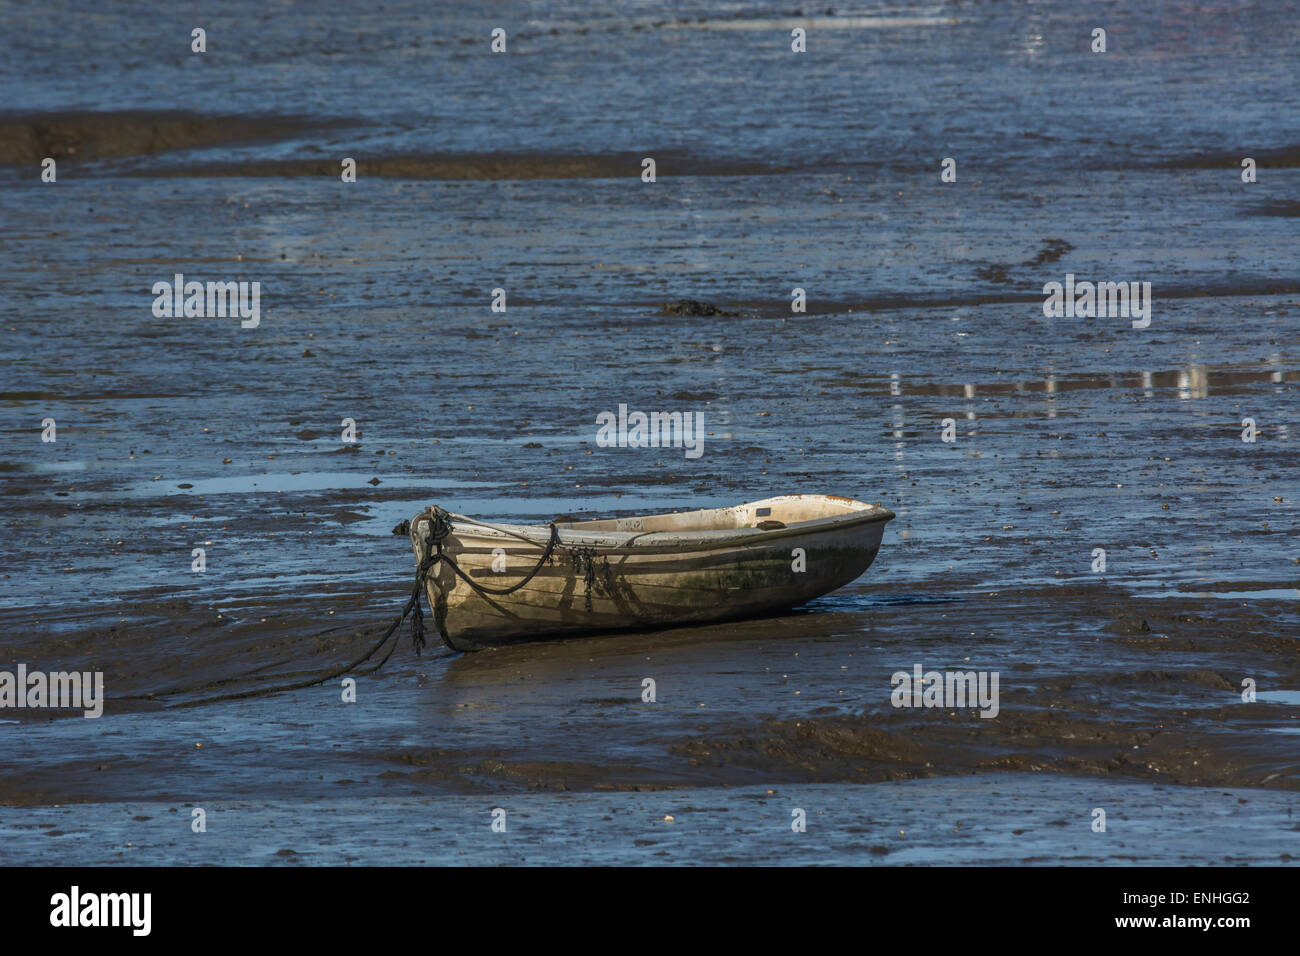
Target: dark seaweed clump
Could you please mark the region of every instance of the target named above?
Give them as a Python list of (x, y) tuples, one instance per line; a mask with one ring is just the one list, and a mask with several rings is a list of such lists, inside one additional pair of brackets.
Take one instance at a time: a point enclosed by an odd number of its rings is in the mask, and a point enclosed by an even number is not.
[(680, 299), (665, 303), (661, 306), (660, 314), (675, 316), (698, 317), (723, 316), (729, 314), (711, 303), (700, 300), (688, 299)]

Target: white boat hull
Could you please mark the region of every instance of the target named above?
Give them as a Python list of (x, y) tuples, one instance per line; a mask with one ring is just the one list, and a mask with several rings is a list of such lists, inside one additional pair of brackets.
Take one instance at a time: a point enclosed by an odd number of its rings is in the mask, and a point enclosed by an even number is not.
[[(558, 545), (550, 558), (524, 586), (505, 597), (480, 593), (458, 577), (447, 562), (436, 564), (425, 582), (435, 624), (451, 646), (465, 650), (523, 639), (678, 626), (769, 614), (797, 606), (855, 580), (868, 568), (879, 550), (885, 524), (895, 516), (886, 509), (839, 497), (800, 495), (768, 499), (731, 508), (603, 521), (557, 523)], [(443, 541), (443, 549), (474, 582), (495, 590), (511, 587), (536, 567), (550, 536), (550, 526), (483, 526), (453, 515), (451, 532)], [(418, 557), (425, 550), (431, 525), (424, 514), (411, 521), (411, 538)]]

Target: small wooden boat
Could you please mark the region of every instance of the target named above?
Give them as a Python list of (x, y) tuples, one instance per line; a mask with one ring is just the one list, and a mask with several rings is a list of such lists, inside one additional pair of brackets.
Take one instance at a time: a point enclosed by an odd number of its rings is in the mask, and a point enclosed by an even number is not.
[(789, 495), (723, 508), (603, 520), (561, 521), (546, 526), (490, 525), (434, 507), (410, 520), (409, 532), (437, 629), (452, 649), (465, 650), (540, 637), (668, 627), (763, 615), (791, 608), (852, 582), (866, 570), (878, 552), (885, 524), (896, 516), (886, 508), (836, 496)]

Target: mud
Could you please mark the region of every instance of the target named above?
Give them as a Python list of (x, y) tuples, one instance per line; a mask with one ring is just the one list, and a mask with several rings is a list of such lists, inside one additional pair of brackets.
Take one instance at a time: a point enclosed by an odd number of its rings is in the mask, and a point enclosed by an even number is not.
[(148, 111), (138, 110), (0, 116), (0, 164), (38, 164), (46, 157), (83, 162), (108, 158), (134, 157), (258, 141), (271, 142), (338, 126), (341, 121), (282, 116), (201, 115), (179, 111)]
[[(914, 596), (895, 601), (858, 586), (780, 619), (539, 643), (457, 657), (441, 649), (422, 659), (403, 652), (376, 675), (361, 678), (356, 709), (341, 707), (337, 681), (319, 688), (192, 709), (166, 710), (203, 696), (282, 684), (354, 659), (367, 645), (361, 633), (374, 613), (369, 602), (326, 598), (337, 624), (309, 632), (299, 624), (313, 609), (289, 600), (256, 609), (269, 619), (227, 614), (216, 620), (184, 602), (137, 602), (131, 620), (106, 627), (64, 618), (59, 633), (15, 647), (18, 658), (49, 670), (104, 670), (111, 691), (102, 723), (47, 712), (9, 711), (25, 741), (0, 766), (0, 801), (14, 806), (165, 798), (201, 787), (208, 772), (221, 771), (223, 798), (244, 798), (303, 785), (303, 768), (348, 780), (349, 792), (376, 794), (650, 790), (783, 783), (860, 783), (1011, 771), (1210, 787), (1300, 788), (1300, 708), (1293, 698), (1242, 703), (1242, 680), (1249, 677), (1264, 689), (1300, 686), (1292, 602), (1131, 598), (1101, 584), (964, 596), (946, 601)], [(915, 662), (928, 668), (999, 671), (1001, 713), (989, 720), (970, 709), (910, 709), (891, 706), (891, 674)], [(641, 700), (643, 677), (656, 679), (657, 701)], [(238, 761), (266, 747), (265, 757), (244, 768)], [(64, 748), (88, 734), (101, 746)], [(841, 609), (853, 601), (873, 611)]]
[[(643, 793), (526, 793), (509, 802), (507, 835), (489, 833), (490, 808), (476, 796), (390, 797), (362, 802), (335, 795), (299, 800), (208, 803), (207, 832), (222, 839), (186, 839), (193, 807), (189, 804), (136, 802), (35, 808), (20, 821), (0, 818), (0, 831), (16, 864), (37, 864), (71, 856), (92, 865), (163, 865), (182, 855), (190, 865), (365, 865), (378, 860), (390, 865), (828, 865), (1109, 865), (1295, 865), (1296, 824), (1292, 795), (1251, 789), (1213, 791), (1107, 780), (996, 774), (984, 777), (851, 784), (705, 789)], [(1110, 808), (1106, 833), (1093, 832), (1085, 822), (1093, 810)], [(806, 811), (807, 832), (791, 832), (792, 809)], [(1224, 821), (1231, 821), (1233, 841), (1223, 842)], [(361, 830), (355, 822), (363, 818), (383, 823)]]
[[(419, 180), (474, 180), (497, 181), (563, 179), (611, 179), (640, 177), (644, 156), (630, 153), (610, 155), (536, 155), (504, 153), (440, 155), (383, 156), (360, 159), (356, 165), (357, 176)], [(340, 178), (340, 160), (336, 158), (229, 164), (213, 163), (170, 167), (163, 175), (171, 177), (300, 177), (309, 176)], [(750, 162), (717, 160), (671, 151), (652, 149), (645, 154), (656, 159), (656, 176), (764, 176), (788, 172), (786, 168)], [(152, 169), (136, 174), (157, 175)]]
[[(0, 69), (28, 112), (2, 120), (0, 163), (0, 668), (103, 671), (105, 716), (0, 710), (0, 862), (300, 863), (335, 862), (1290, 862), (1299, 855), (1291, 809), (1300, 771), (1300, 494), (1295, 446), (1300, 366), (1300, 272), (1295, 255), (1294, 68), (1297, 23), (1283, 11), (1175, 3), (1153, 12), (1089, 4), (1039, 11), (1031, 28), (1014, 9), (960, 10), (954, 24), (819, 27), (818, 54), (799, 61), (755, 23), (791, 14), (771, 7), (719, 30), (703, 8), (658, 25), (629, 8), (558, 7), (516, 34), (517, 51), (491, 60), (473, 41), (496, 24), (400, 1), (366, 32), (332, 3), (305, 35), (237, 3), (221, 16), (263, 24), (244, 44), (225, 44), (220, 76), (185, 56), (125, 62), (120, 50), (149, 47), (148, 18), (130, 2), (95, 14), (108, 43), (72, 46), (57, 14), (15, 10), (6, 25), (41, 42), (0, 52)], [(875, 566), (849, 587), (773, 620), (517, 646), (464, 657), (402, 646), (344, 702), (341, 683), (193, 706), (207, 697), (293, 683), (357, 659), (410, 594), (414, 557), (392, 529), (433, 503), (488, 520), (531, 522), (720, 506), (787, 492), (842, 493), (895, 511)], [(596, 447), (596, 415), (620, 405), (705, 414), (706, 454)], [(261, 326), (224, 318), (155, 319), (150, 287), (175, 275), (262, 283)], [(1153, 283), (1153, 319), (1044, 319), (1042, 287), (1065, 276)], [(999, 714), (891, 706), (891, 674), (923, 669), (999, 672)], [(1089, 57), (1076, 25), (1090, 10), (1146, 52), (1116, 71)], [(489, 846), (488, 813), (500, 805), (525, 825)], [(1115, 824), (1110, 843), (1092, 839), (1090, 813), (1103, 805)], [(791, 807), (832, 826), (791, 839)], [(874, 109), (862, 100), (862, 43), (871, 44)], [(196, 806), (221, 823), (201, 841), (188, 828)], [(44, 155), (60, 159), (57, 184), (38, 180)], [(1258, 182), (1240, 182), (1240, 157), (1257, 159)], [(958, 158), (957, 183), (939, 181), (943, 156)], [(358, 159), (357, 182), (338, 181), (343, 156)], [(659, 182), (640, 181), (644, 156), (657, 158)]]

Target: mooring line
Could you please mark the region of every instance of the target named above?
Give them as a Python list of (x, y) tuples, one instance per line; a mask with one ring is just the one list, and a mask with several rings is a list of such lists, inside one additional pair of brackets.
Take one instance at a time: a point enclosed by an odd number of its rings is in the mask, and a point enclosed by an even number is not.
[[(244, 699), (311, 687), (354, 673), (364, 676), (375, 673), (389, 660), (401, 641), (395, 640), (379, 662), (367, 669), (360, 669), (387, 644), (406, 619), (410, 616), (412, 643), (418, 656), (425, 646), (422, 600), (428, 577), (439, 563), (446, 563), (458, 577), (481, 595), (507, 596), (521, 589), (537, 575), (559, 547), (569, 551), (573, 557), (575, 577), (585, 578), (587, 611), (591, 611), (591, 591), (596, 582), (594, 563), (597, 549), (561, 545), (558, 529), (553, 521), (549, 526), (550, 536), (545, 545), (503, 528), (455, 515), (435, 506), (431, 510), (399, 525), (393, 533), (406, 534), (423, 520), (431, 524), (427, 538), (418, 542), (421, 551), (412, 592), (401, 613), (367, 652), (352, 662), (322, 675), (299, 681), (165, 704), (168, 709), (185, 708), (224, 701)], [(493, 589), (474, 581), (443, 548), (443, 541), (454, 531), (453, 518), (508, 534), (543, 550), (537, 564), (513, 586)], [(124, 700), (157, 700), (223, 686), (242, 680), (274, 679), (277, 675), (260, 675), (255, 678), (226, 678), (189, 688), (182, 688), (120, 698)], [(435, 624), (444, 643), (454, 651), (460, 651), (437, 618)], [(606, 560), (605, 575), (610, 574)]]

